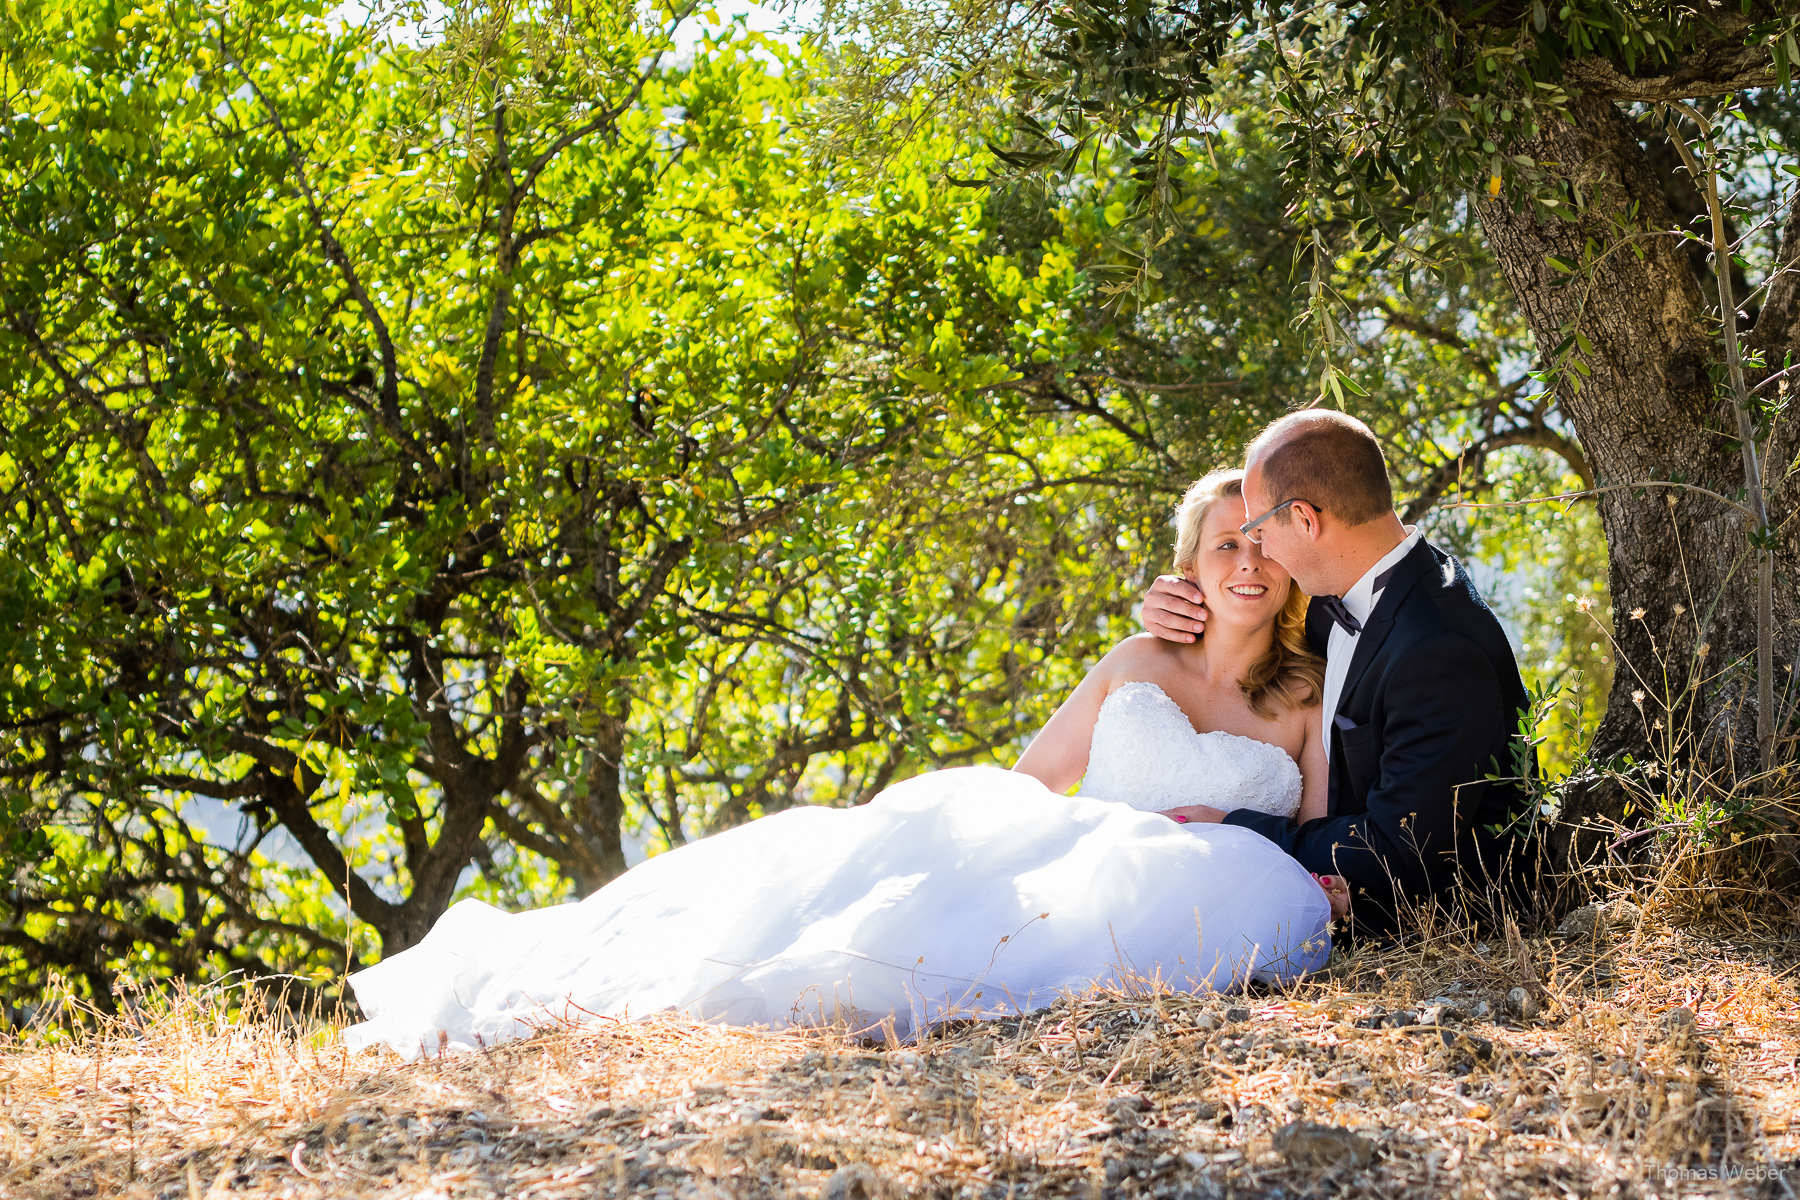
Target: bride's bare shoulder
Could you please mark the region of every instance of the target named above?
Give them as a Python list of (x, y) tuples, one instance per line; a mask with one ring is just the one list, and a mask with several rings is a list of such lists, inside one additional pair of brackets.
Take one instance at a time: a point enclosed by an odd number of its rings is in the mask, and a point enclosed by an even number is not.
[(1184, 647), (1178, 643), (1169, 642), (1148, 633), (1138, 633), (1127, 638), (1115, 645), (1104, 658), (1101, 663), (1121, 679), (1130, 673), (1156, 669), (1178, 662)]
[(1176, 660), (1173, 653), (1181, 648), (1144, 632), (1126, 638), (1118, 643), (1087, 671), (1081, 690), (1091, 695), (1096, 688), (1104, 696), (1129, 681), (1158, 681)]
[(1303, 743), (1306, 738), (1315, 734), (1319, 725), (1321, 706), (1321, 699), (1315, 695), (1303, 703), (1289, 707), (1285, 705), (1278, 706), (1278, 720), (1281, 726), (1292, 737), (1298, 737)]
[(1303, 701), (1292, 706), (1287, 710), (1308, 719), (1312, 719), (1317, 717), (1322, 706), (1322, 696), (1315, 691)]

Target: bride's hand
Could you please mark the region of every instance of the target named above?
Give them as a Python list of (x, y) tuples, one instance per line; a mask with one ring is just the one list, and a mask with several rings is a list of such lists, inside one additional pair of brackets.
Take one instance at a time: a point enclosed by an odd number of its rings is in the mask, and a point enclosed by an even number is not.
[(1183, 824), (1191, 822), (1204, 823), (1221, 823), (1225, 815), (1223, 810), (1203, 805), (1192, 805), (1162, 811), (1161, 815)]
[(1342, 919), (1350, 909), (1351, 897), (1348, 882), (1343, 876), (1312, 875), (1326, 893), (1329, 900), (1332, 920)]
[(1192, 643), (1203, 631), (1208, 615), (1201, 589), (1180, 575), (1162, 575), (1157, 578), (1143, 599), (1142, 618), (1145, 630), (1163, 640), (1181, 643)]

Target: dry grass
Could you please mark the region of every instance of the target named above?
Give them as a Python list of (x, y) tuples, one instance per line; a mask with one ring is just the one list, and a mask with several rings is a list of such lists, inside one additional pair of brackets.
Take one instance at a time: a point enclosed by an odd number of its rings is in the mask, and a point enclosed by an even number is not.
[[(1114, 1196), (1343, 1195), (1378, 1197), (1727, 1194), (1790, 1196), (1800, 1177), (1751, 1178), (1800, 1155), (1799, 1002), (1790, 970), (1800, 957), (1792, 941), (1683, 933), (1651, 917), (1587, 943), (1545, 938), (1484, 947), (1463, 939), (1339, 958), (1326, 974), (1286, 992), (1234, 997), (1105, 994), (1069, 999), (1029, 1018), (963, 1025), (912, 1047), (868, 1048), (817, 1034), (766, 1034), (663, 1019), (547, 1034), (491, 1052), (409, 1065), (375, 1052), (350, 1056), (325, 1029), (227, 1009), (223, 992), (184, 997), (76, 1040), (29, 1039), (4, 1048), (0, 1192), (12, 1197), (499, 1196)], [(1271, 1135), (1298, 1117), (1355, 1131), (1373, 1152), (1367, 1166), (1308, 1159), (1304, 1138), (1275, 1151)], [(1446, 992), (1495, 1014), (1452, 1026), (1452, 1047), (1436, 1029), (1371, 1027), (1370, 1017)], [(1536, 1020), (1498, 1018), (1510, 988), (1526, 987), (1543, 1006)], [(1720, 1183), (1668, 1178), (1664, 1169), (1724, 1165), (1749, 1173)], [(1682, 1007), (1698, 1016), (1693, 1028), (1664, 1014)]]

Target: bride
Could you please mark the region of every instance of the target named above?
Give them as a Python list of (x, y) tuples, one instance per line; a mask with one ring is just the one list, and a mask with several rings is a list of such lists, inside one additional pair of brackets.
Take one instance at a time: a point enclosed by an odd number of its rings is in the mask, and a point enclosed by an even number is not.
[(1010, 772), (985, 766), (934, 771), (894, 785), (860, 808), (794, 807), (647, 860), (582, 901), (512, 915), (470, 898), (451, 907), (421, 943), (349, 978), (366, 1020), (343, 1031), (351, 1048), (385, 1043), (408, 1058), (523, 1036), (544, 1025), (673, 1010), (736, 1024), (836, 1023), (898, 1037), (942, 1020), (1030, 1011), (1092, 984), (1218, 991), (1252, 978), (1283, 981), (1323, 964), (1329, 949), (1327, 922), (1343, 898), (1260, 835), (1236, 826), (1184, 823), (1183, 806), (1250, 807), (1307, 819), (1324, 814), (1326, 778), (1317, 716), (1323, 665), (1303, 641), (1305, 601), (1283, 570), (1241, 534), (1241, 471), (1222, 471), (1195, 483), (1177, 509), (1175, 567), (1203, 590), (1210, 613), (1203, 639), (1183, 646), (1139, 634), (1105, 655), (1050, 720)]

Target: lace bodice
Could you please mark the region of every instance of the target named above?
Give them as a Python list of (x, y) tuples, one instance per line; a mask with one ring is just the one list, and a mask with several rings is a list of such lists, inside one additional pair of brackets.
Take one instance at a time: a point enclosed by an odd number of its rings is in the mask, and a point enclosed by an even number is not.
[(1222, 731), (1198, 733), (1175, 701), (1153, 682), (1126, 682), (1104, 700), (1093, 733), (1087, 772), (1078, 793), (1119, 803), (1141, 810), (1158, 811), (1199, 803), (1224, 810), (1251, 809), (1292, 818), (1298, 811), (1303, 786), (1298, 766), (1285, 751), (1269, 743)]

